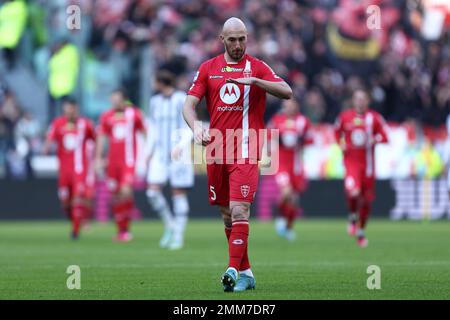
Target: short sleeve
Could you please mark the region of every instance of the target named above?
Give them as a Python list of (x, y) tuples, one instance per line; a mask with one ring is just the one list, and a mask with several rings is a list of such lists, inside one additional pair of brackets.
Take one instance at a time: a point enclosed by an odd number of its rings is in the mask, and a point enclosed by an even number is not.
[(139, 109), (135, 109), (135, 126), (137, 130), (141, 131), (145, 130), (145, 127), (143, 117), (141, 111)]
[(377, 142), (382, 143), (387, 143), (388, 141), (388, 127), (383, 117), (379, 114), (375, 114), (375, 120), (376, 118), (375, 125), (375, 130), (376, 138)]
[(97, 128), (97, 134), (103, 134), (107, 135), (110, 133), (110, 129), (111, 129), (108, 123), (107, 118), (107, 114), (103, 114), (100, 118), (99, 124)]
[(149, 101), (148, 114), (148, 119), (153, 122), (157, 119), (155, 117), (156, 97), (154, 96), (152, 97), (151, 97)]
[(312, 130), (312, 125), (310, 121), (306, 116), (305, 119), (305, 126), (303, 134), (303, 142), (305, 145), (314, 143), (314, 138)]
[(94, 126), (92, 122), (93, 121), (88, 120), (86, 121), (87, 129), (87, 137), (92, 140), (95, 140), (95, 131)]
[(57, 121), (53, 121), (49, 128), (47, 132), (47, 139), (51, 141), (55, 141), (57, 139), (56, 134), (57, 136)]
[(263, 80), (274, 82), (278, 82), (285, 81), (280, 77), (273, 71), (271, 67), (268, 66), (265, 62), (261, 61), (260, 62), (260, 73), (259, 78)]
[(207, 68), (206, 63), (203, 63), (200, 67), (195, 76), (192, 84), (190, 88), (187, 93), (189, 95), (195, 96), (200, 99), (201, 99), (205, 96), (207, 89), (207, 76), (208, 78), (207, 72), (208, 72)]
[(342, 115), (339, 115), (336, 119), (334, 125), (334, 133), (336, 142), (339, 143), (341, 137), (342, 131)]

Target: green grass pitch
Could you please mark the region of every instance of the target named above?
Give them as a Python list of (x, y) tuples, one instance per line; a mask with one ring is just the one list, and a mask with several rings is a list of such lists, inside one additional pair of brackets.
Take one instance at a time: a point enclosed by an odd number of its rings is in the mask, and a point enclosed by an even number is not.
[[(239, 293), (223, 293), (219, 279), (226, 267), (227, 249), (223, 228), (219, 220), (191, 220), (188, 225), (186, 245), (183, 250), (172, 252), (158, 248), (158, 240), (162, 232), (160, 221), (138, 221), (133, 224), (134, 241), (126, 244), (113, 243), (111, 239), (115, 230), (112, 224), (96, 224), (77, 242), (69, 241), (69, 226), (67, 222), (0, 222), (0, 299), (356, 299), (450, 299), (450, 225), (449, 221), (423, 222), (395, 222), (384, 220), (370, 221), (367, 235), (370, 241), (369, 247), (364, 249), (357, 247), (354, 240), (346, 235), (344, 220), (329, 220), (310, 219), (299, 221), (296, 226), (298, 237), (297, 242), (289, 243), (275, 235), (273, 223), (251, 222), (249, 252), (253, 270), (257, 280), (256, 290)], [(81, 269), (81, 290), (69, 290), (66, 285), (67, 275), (66, 270), (69, 265), (78, 265)], [(381, 290), (369, 290), (366, 286), (368, 265), (378, 265), (381, 269)]]

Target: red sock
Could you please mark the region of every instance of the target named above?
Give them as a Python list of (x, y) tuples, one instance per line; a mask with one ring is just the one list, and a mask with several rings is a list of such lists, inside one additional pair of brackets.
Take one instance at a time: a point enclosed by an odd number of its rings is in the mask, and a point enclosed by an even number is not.
[(237, 270), (240, 270), (241, 264), (247, 248), (248, 237), (249, 231), (249, 227), (248, 220), (237, 220), (232, 223), (232, 228), (229, 240), (229, 267), (233, 267)]
[(287, 201), (282, 201), (282, 202), (278, 204), (278, 206), (281, 216), (288, 220), (289, 218), (289, 206)]
[(92, 206), (85, 206), (84, 217), (82, 218), (86, 221), (89, 221), (91, 219), (92, 215)]
[(131, 199), (126, 199), (118, 200), (113, 204), (113, 208), (112, 209), (118, 229), (119, 232), (127, 232), (129, 229), (129, 225), (131, 214), (131, 212), (134, 206), (133, 199), (129, 198)]
[(360, 208), (359, 211), (359, 220), (361, 228), (363, 228), (364, 229), (367, 223), (368, 218), (370, 213), (371, 205), (368, 201), (363, 201), (363, 203)]
[[(241, 271), (246, 270), (250, 268), (250, 265), (248, 255), (248, 246), (246, 246), (245, 252), (241, 262), (240, 266), (238, 270)], [(225, 232), (228, 242), (231, 234), (231, 230), (233, 229), (225, 227)]]
[(358, 197), (348, 197), (347, 199), (348, 207), (351, 213), (356, 213), (358, 209)]
[(248, 256), (248, 240), (247, 243), (245, 246), (245, 251), (241, 261), (240, 267), (239, 267), (238, 271), (243, 271), (245, 270), (250, 269), (250, 264)]
[(72, 224), (72, 232), (77, 235), (78, 235), (80, 228), (80, 226), (84, 216), (84, 206), (81, 204), (76, 204), (72, 206), (71, 218)]
[(62, 206), (64, 213), (68, 219), (72, 219), (72, 206), (70, 205), (64, 205)]
[(286, 212), (287, 210), (287, 229), (292, 229), (293, 225), (293, 223), (297, 215), (297, 208), (293, 205), (289, 203), (288, 202)]
[(288, 201), (284, 201), (278, 205), (281, 214), (287, 221), (287, 229), (291, 229), (293, 225), (293, 223), (297, 215), (297, 207)]

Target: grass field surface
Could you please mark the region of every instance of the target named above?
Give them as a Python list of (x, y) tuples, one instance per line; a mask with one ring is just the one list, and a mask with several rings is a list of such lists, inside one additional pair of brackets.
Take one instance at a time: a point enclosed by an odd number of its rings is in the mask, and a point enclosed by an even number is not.
[[(95, 224), (76, 241), (69, 240), (69, 224), (65, 222), (0, 222), (0, 299), (358, 299), (450, 299), (450, 225), (449, 221), (423, 222), (394, 222), (386, 220), (370, 221), (367, 235), (370, 242), (368, 247), (363, 249), (357, 246), (354, 239), (345, 234), (345, 220), (300, 220), (295, 227), (299, 238), (291, 244), (275, 234), (273, 223), (251, 222), (250, 231), (249, 255), (257, 282), (256, 290), (239, 293), (224, 293), (219, 280), (227, 265), (227, 248), (222, 223), (218, 220), (191, 220), (188, 225), (185, 248), (179, 251), (169, 251), (159, 248), (158, 242), (163, 226), (157, 221), (137, 221), (132, 226), (134, 240), (130, 243), (113, 243), (112, 238), (115, 231), (113, 224)], [(65, 284), (69, 275), (65, 272), (69, 265), (79, 265), (81, 272), (81, 290), (69, 290)], [(369, 275), (366, 270), (372, 264), (381, 268), (381, 290), (369, 290), (366, 285)]]

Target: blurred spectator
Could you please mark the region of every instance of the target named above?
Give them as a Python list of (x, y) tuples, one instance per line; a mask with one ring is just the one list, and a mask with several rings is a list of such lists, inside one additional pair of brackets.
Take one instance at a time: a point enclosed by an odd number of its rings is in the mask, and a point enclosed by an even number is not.
[(77, 86), (80, 59), (78, 50), (74, 44), (70, 43), (67, 39), (64, 39), (59, 41), (53, 46), (48, 66), (49, 66), (48, 79), (48, 85), (50, 97), (50, 119), (51, 119), (60, 112), (56, 109), (60, 107), (59, 103), (60, 99), (73, 93)]
[(444, 165), (442, 160), (440, 156), (433, 146), (433, 144), (427, 139), (421, 147), (414, 160), (415, 173), (417, 177), (431, 179), (439, 177), (443, 172)]
[(27, 19), (27, 3), (23, 0), (9, 0), (0, 2), (0, 49), (2, 49), (5, 58), (7, 62), (7, 68), (10, 69), (14, 66), (16, 55), (15, 50), (20, 41), (26, 25)]
[(41, 137), (42, 132), (40, 124), (30, 113), (25, 112), (21, 118), (18, 121), (15, 127), (15, 136), (16, 152), (19, 157), (20, 161), (24, 162), (25, 166), (25, 170), (24, 174), (29, 178), (34, 178), (33, 170), (31, 164), (31, 159), (33, 155), (40, 153), (41, 147), (42, 142)]

